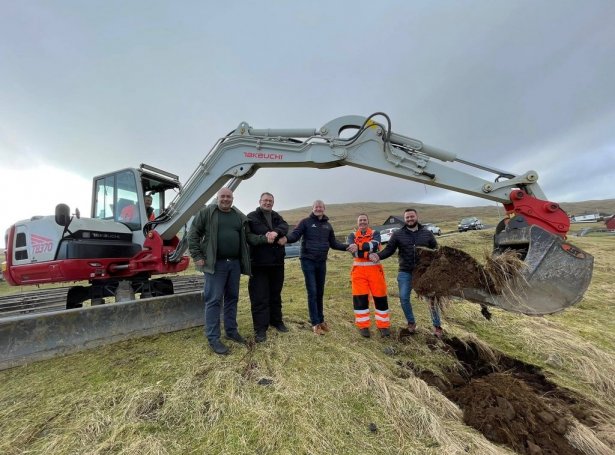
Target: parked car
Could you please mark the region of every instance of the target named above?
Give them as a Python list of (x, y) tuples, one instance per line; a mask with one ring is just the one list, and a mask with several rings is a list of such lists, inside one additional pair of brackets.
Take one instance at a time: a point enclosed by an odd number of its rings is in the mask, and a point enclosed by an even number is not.
[(285, 246), (285, 250), (286, 258), (292, 258), (299, 257), (300, 255), (300, 243), (298, 242), (296, 243), (290, 244), (286, 244)]
[(381, 243), (387, 243), (390, 239), (392, 235), (396, 230), (401, 229), (398, 227), (393, 227), (395, 228), (390, 228), (384, 229), (380, 231), (381, 239)]
[(441, 229), (436, 225), (432, 223), (426, 223), (422, 225), (434, 234), (440, 236), (441, 234)]
[(484, 227), (481, 221), (476, 217), (468, 217), (462, 219), (458, 225), (458, 232), (464, 232), (470, 230), (480, 230)]

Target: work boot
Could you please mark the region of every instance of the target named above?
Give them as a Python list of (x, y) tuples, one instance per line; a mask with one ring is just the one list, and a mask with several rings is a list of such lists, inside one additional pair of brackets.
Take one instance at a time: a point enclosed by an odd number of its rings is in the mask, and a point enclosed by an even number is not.
[(225, 337), (230, 340), (234, 341), (241, 344), (245, 344), (246, 342), (246, 340), (237, 332), (233, 333), (227, 334), (226, 335)]
[(434, 328), (433, 335), (438, 338), (442, 338), (443, 334), (443, 329), (439, 326), (434, 326)]
[(370, 332), (369, 328), (362, 328), (358, 330), (361, 336), (366, 338), (370, 338), (371, 335)]
[(412, 322), (413, 323), (409, 322), (407, 325), (407, 329), (410, 334), (412, 334), (416, 333), (416, 323)]
[(227, 355), (229, 352), (229, 348), (225, 345), (219, 340), (209, 341), (210, 348), (217, 354), (222, 355)]
[(330, 330), (328, 324), (325, 322), (323, 322), (320, 324), (319, 325), (322, 331), (327, 332), (331, 331)]
[(266, 332), (256, 332), (255, 338), (255, 342), (257, 343), (261, 343), (266, 341), (267, 339)]
[(324, 335), (324, 331), (322, 329), (320, 324), (318, 324), (313, 326), (313, 332), (317, 335)]
[(273, 326), (278, 332), (285, 333), (289, 332), (289, 330), (285, 325), (283, 322), (278, 325), (275, 325)]
[(391, 335), (390, 329), (388, 328), (383, 328), (379, 329), (381, 337), (386, 338), (390, 337)]

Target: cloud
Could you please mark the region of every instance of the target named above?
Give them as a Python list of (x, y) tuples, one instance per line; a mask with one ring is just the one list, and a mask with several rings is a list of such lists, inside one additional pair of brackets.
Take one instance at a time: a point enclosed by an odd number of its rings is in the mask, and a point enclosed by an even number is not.
[[(251, 2), (218, 4), (188, 1), (178, 8), (163, 3), (137, 0), (120, 4), (93, 2), (8, 2), (0, 19), (0, 171), (12, 190), (27, 185), (46, 186), (46, 191), (20, 191), (20, 206), (30, 210), (4, 215), (3, 225), (39, 212), (51, 215), (57, 202), (85, 205), (76, 197), (89, 199), (92, 176), (146, 163), (179, 175), (184, 183), (217, 140), (245, 120), (255, 128), (317, 128), (339, 116), (384, 111), (391, 116), (394, 131), (457, 154), (460, 158), (516, 173), (536, 170), (547, 197), (558, 202), (615, 197), (613, 160), (615, 91), (611, 80), (615, 70), (615, 3), (603, 1), (580, 3), (573, 0), (494, 2), (332, 2)], [(491, 204), (486, 200), (345, 167), (331, 170), (295, 169), (262, 170), (239, 187), (236, 200), (241, 207), (252, 210), (263, 190), (274, 192), (278, 209), (309, 205), (317, 197), (329, 202), (394, 201), (469, 205)], [(69, 181), (73, 190), (63, 194), (60, 185)]]

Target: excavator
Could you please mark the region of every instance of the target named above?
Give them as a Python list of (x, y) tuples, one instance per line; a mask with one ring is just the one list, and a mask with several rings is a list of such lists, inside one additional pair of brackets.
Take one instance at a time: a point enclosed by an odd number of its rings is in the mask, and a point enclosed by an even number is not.
[[(565, 240), (570, 224), (568, 216), (557, 203), (549, 202), (538, 184), (538, 173), (532, 170), (518, 175), (462, 159), (454, 154), (392, 131), (390, 118), (384, 113), (378, 112), (367, 117), (353, 115), (336, 118), (317, 129), (257, 129), (244, 122), (227, 135), (219, 139), (184, 185), (171, 173), (145, 164), (94, 177), (91, 218), (83, 218), (77, 213), (71, 215), (68, 205), (59, 204), (54, 215), (19, 221), (8, 228), (3, 273), (8, 283), (15, 285), (87, 281), (90, 286), (74, 285), (67, 294), (67, 308), (79, 308), (88, 298), (95, 305), (111, 295), (118, 301), (134, 299), (137, 292), (143, 297), (173, 294), (172, 281), (155, 276), (184, 271), (188, 266), (186, 235), (181, 241), (178, 235), (195, 213), (214, 197), (222, 186), (234, 188), (261, 168), (305, 168), (327, 169), (343, 166), (351, 166), (482, 198), (503, 204), (507, 214), (494, 231), (494, 254), (513, 249), (524, 262), (522, 277), (513, 287), (499, 294), (491, 294), (481, 289), (463, 288), (458, 295), (470, 301), (528, 315), (543, 315), (559, 312), (579, 301), (589, 286), (593, 268), (593, 257)], [(145, 203), (145, 195), (153, 196), (154, 219)], [(471, 171), (492, 174), (492, 181), (473, 175)], [(123, 216), (128, 205), (132, 205), (132, 219)], [(166, 205), (167, 194), (173, 194), (173, 200)]]

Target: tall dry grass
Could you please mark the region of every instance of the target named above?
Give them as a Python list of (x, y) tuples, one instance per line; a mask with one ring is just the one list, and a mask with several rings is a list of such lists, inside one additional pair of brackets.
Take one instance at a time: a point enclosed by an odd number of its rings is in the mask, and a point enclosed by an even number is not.
[[(264, 454), (354, 454), (358, 452), (379, 454), (448, 453), (494, 454), (512, 452), (493, 444), (463, 423), (461, 411), (438, 391), (415, 376), (404, 364), (410, 362), (417, 368), (437, 372), (455, 367), (455, 361), (445, 352), (430, 347), (429, 316), (426, 303), (413, 302), (420, 330), (407, 342), (359, 337), (354, 327), (349, 279), (350, 259), (346, 254), (333, 252), (329, 266), (324, 313), (333, 330), (325, 336), (315, 337), (308, 324), (305, 292), (298, 260), (288, 260), (284, 302), (285, 318), (291, 333), (271, 333), (266, 343), (246, 347), (233, 344), (230, 357), (217, 357), (209, 351), (200, 328), (125, 342), (0, 372), (0, 454), (183, 454), (187, 453)], [(595, 276), (583, 302), (564, 313), (543, 318), (532, 318), (496, 310), (490, 322), (481, 317), (479, 305), (456, 301), (451, 303), (444, 314), (444, 331), (476, 344), (485, 358), (497, 359), (497, 351), (543, 368), (550, 381), (573, 390), (599, 410), (603, 418), (594, 429), (577, 423), (567, 436), (583, 453), (609, 453), (615, 442), (608, 438), (615, 418), (615, 348), (611, 274), (615, 267), (614, 247), (604, 239), (584, 239), (580, 245), (596, 256)], [(440, 243), (463, 248), (480, 260), (490, 244), (490, 236), (482, 231), (440, 239)], [(384, 261), (394, 328), (400, 328), (404, 319), (397, 300), (396, 259)], [(239, 325), (244, 335), (251, 335), (251, 319), (244, 280), (240, 302)]]

